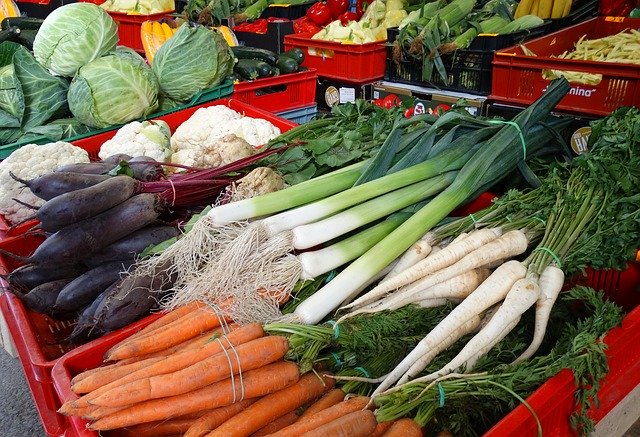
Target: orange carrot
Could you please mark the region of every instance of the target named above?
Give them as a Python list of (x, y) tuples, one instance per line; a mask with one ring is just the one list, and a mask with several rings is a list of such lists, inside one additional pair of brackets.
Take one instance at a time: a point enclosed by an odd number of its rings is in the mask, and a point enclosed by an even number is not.
[(77, 394), (81, 394), (90, 392), (101, 386), (130, 374), (146, 367), (152, 364), (163, 361), (165, 357), (157, 357), (135, 363), (113, 367), (110, 366), (101, 372), (96, 372), (84, 378), (71, 386), (72, 390)]
[(229, 351), (219, 353), (190, 366), (171, 373), (147, 377), (120, 385), (91, 400), (90, 404), (112, 407), (134, 404), (148, 400), (186, 393), (224, 379), (230, 375), (238, 374), (240, 370), (246, 371), (258, 368), (281, 359), (288, 350), (288, 342), (285, 337), (277, 336), (269, 336), (256, 339), (240, 345)]
[(73, 407), (81, 407), (89, 404), (89, 402), (112, 389), (119, 387), (126, 383), (132, 382), (144, 378), (174, 372), (188, 367), (215, 355), (223, 350), (230, 349), (230, 345), (237, 346), (265, 335), (261, 325), (257, 324), (250, 324), (238, 328), (219, 341), (211, 341), (201, 348), (196, 350), (185, 350), (174, 355), (161, 362), (154, 363), (145, 369), (131, 374), (97, 389), (77, 400), (73, 402)]
[(318, 400), (309, 406), (300, 417), (300, 420), (310, 416), (318, 412), (330, 407), (343, 401), (346, 395), (346, 393), (341, 389), (334, 389), (329, 391), (323, 396)]
[(379, 422), (376, 427), (375, 429), (369, 437), (380, 437), (393, 425), (394, 421), (388, 421), (384, 422)]
[(251, 435), (251, 437), (264, 437), (272, 434), (292, 424), (298, 420), (299, 416), (297, 411), (292, 411), (271, 422)]
[(413, 419), (407, 418), (396, 420), (391, 426), (383, 435), (383, 437), (422, 437), (425, 431)]
[(315, 429), (300, 435), (306, 437), (367, 437), (375, 430), (377, 423), (375, 416), (370, 410), (360, 410), (350, 413)]
[(180, 418), (175, 419), (158, 421), (134, 426), (120, 430), (118, 435), (122, 437), (161, 437), (179, 434), (180, 435), (184, 434), (195, 420), (191, 418), (184, 419)]
[(334, 380), (324, 375), (320, 377), (311, 373), (302, 377), (296, 384), (264, 397), (240, 413), (225, 422), (207, 436), (210, 437), (247, 437), (281, 416), (298, 408), (333, 387)]
[(202, 437), (230, 418), (242, 411), (258, 399), (247, 399), (228, 406), (217, 408), (205, 414), (193, 422), (191, 427), (185, 432), (184, 437)]
[(297, 365), (290, 362), (282, 361), (243, 373), (242, 384), (237, 376), (234, 381), (227, 379), (194, 391), (171, 397), (153, 400), (130, 406), (111, 415), (102, 418), (89, 425), (89, 429), (102, 430), (120, 428), (136, 424), (171, 418), (199, 411), (222, 407), (235, 403), (242, 399), (242, 388), (244, 388), (244, 399), (250, 399), (267, 395), (296, 383), (300, 377)]
[(120, 362), (114, 363), (91, 369), (84, 371), (73, 377), (71, 381), (72, 385), (77, 383), (85, 378), (94, 374), (102, 372), (104, 368), (105, 369), (115, 368), (123, 364)]
[(92, 392), (82, 401), (74, 404), (81, 407), (85, 402), (95, 398), (111, 389), (119, 386), (124, 383), (147, 377), (174, 372), (190, 366), (223, 351), (258, 338), (265, 334), (260, 324), (250, 324), (238, 328), (230, 333), (225, 337), (218, 337), (219, 340), (212, 340), (211, 336), (200, 340), (201, 347), (186, 348), (160, 360), (156, 358), (129, 365), (133, 366), (137, 364), (140, 368), (127, 374), (122, 374), (123, 370), (119, 368), (105, 374), (86, 378), (80, 382), (85, 392)]
[(220, 315), (215, 312), (211, 307), (202, 307), (191, 312), (179, 319), (159, 328), (144, 336), (127, 340), (121, 343), (108, 351), (105, 355), (105, 361), (119, 360), (160, 351), (179, 344), (205, 332), (221, 325)]
[(296, 437), (309, 431), (313, 430), (350, 413), (356, 411), (361, 410), (366, 407), (370, 400), (368, 397), (358, 396), (339, 403), (313, 414), (299, 420), (295, 423), (285, 428), (274, 434), (274, 437)]
[(205, 306), (206, 304), (200, 301), (193, 301), (171, 311), (169, 311), (130, 337), (128, 339), (133, 339), (144, 336), (159, 328), (167, 325), (179, 319), (197, 309)]

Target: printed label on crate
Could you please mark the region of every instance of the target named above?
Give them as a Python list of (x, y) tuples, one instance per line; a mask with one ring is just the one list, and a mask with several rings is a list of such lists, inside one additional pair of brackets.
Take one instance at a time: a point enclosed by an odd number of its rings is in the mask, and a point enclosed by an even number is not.
[(626, 17), (614, 16), (607, 16), (606, 18), (605, 16), (605, 21), (612, 22), (620, 23), (624, 22), (625, 18)]
[[(595, 88), (590, 89), (584, 88), (577, 86), (572, 86), (569, 91), (568, 94), (570, 95), (589, 98), (591, 97), (596, 93), (597, 89)], [(548, 86), (545, 86), (542, 91), (543, 93), (547, 91)]]
[(583, 153), (587, 152), (588, 148), (587, 146), (589, 137), (592, 131), (591, 127), (587, 126), (577, 129), (572, 135), (570, 141), (572, 150), (579, 155)]
[(339, 92), (339, 99), (340, 103), (345, 103), (347, 102), (354, 103), (356, 99), (356, 95), (355, 88), (345, 87), (340, 87)]
[(340, 93), (337, 88), (333, 86), (329, 86), (325, 91), (325, 100), (326, 104), (330, 107), (332, 107), (340, 103)]

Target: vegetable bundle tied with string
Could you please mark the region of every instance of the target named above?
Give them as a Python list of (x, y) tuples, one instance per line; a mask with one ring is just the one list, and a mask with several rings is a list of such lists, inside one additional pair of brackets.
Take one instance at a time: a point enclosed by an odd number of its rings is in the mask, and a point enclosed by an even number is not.
[[(526, 156), (534, 155), (554, 138), (551, 130), (539, 124), (568, 90), (567, 81), (560, 80), (553, 82), (544, 96), (512, 122), (498, 122), (472, 118), (466, 113), (449, 113), (421, 129), (413, 129), (413, 120), (396, 123), (377, 156), (370, 162), (356, 164), (345, 169), (272, 194), (213, 208), (208, 214), (209, 221), (221, 228), (227, 225), (237, 228), (237, 223), (264, 217), (251, 223), (208, 262), (201, 272), (178, 289), (169, 305), (179, 305), (194, 298), (214, 302), (236, 302), (230, 308), (233, 317), (239, 320), (272, 320), (280, 316), (276, 303), (261, 298), (256, 291), (263, 290), (289, 294), (298, 280), (311, 278), (355, 260), (324, 287), (296, 308), (293, 318), (304, 323), (317, 323), (342, 303), (351, 299), (375, 279), (401, 254), (459, 205), (471, 199), (502, 178)], [(294, 255), (295, 250), (308, 249), (329, 241), (334, 243), (322, 249)], [(561, 126), (563, 122), (555, 122), (554, 126)]]

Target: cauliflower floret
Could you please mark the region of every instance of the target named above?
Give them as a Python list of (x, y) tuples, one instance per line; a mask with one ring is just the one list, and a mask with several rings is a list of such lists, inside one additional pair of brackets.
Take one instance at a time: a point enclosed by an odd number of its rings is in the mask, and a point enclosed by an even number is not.
[(198, 167), (214, 167), (225, 164), (250, 155), (254, 152), (253, 148), (264, 144), (281, 133), (278, 128), (265, 120), (243, 117), (238, 113), (225, 106), (220, 105), (199, 109), (186, 121), (179, 126), (171, 139), (171, 146), (174, 153), (171, 159), (173, 163)]
[(172, 153), (170, 142), (170, 129), (166, 122), (158, 120), (140, 122), (136, 121), (128, 123), (120, 128), (112, 139), (108, 140), (102, 145), (98, 156), (103, 159), (116, 154), (124, 153), (133, 157), (140, 156), (148, 156), (159, 162), (164, 162), (169, 161)]
[(86, 151), (67, 142), (60, 141), (43, 145), (29, 144), (22, 147), (13, 152), (9, 157), (0, 162), (0, 213), (11, 223), (18, 223), (34, 215), (33, 210), (14, 201), (14, 198), (32, 206), (40, 206), (45, 202), (33, 194), (30, 189), (11, 177), (10, 172), (20, 179), (29, 180), (51, 172), (62, 165), (85, 162), (89, 162), (89, 157)]
[(234, 132), (238, 137), (242, 138), (254, 147), (257, 147), (265, 144), (272, 139), (280, 135), (280, 130), (269, 122), (263, 119), (259, 119), (248, 117), (244, 117), (236, 122), (236, 126)]
[(236, 201), (254, 197), (283, 189), (286, 185), (282, 176), (270, 168), (266, 167), (258, 167), (232, 185), (231, 201)]
[(173, 163), (195, 167), (208, 168), (213, 168), (228, 164), (251, 155), (255, 152), (255, 149), (245, 141), (233, 134), (228, 134), (221, 138), (216, 139), (211, 143), (210, 148), (183, 149), (178, 151), (173, 154), (171, 159)]

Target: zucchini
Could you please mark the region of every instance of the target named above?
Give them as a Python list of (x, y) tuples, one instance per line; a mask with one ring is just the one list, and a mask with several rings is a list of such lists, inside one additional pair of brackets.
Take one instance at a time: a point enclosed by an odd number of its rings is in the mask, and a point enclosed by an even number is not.
[(11, 27), (0, 31), (0, 43), (4, 42), (5, 41), (14, 41), (20, 34), (20, 29), (16, 27)]
[(23, 30), (33, 30), (38, 31), (43, 22), (43, 19), (26, 17), (5, 17), (0, 23), (0, 30), (5, 30), (11, 27), (17, 27)]
[(236, 58), (240, 59), (251, 59), (260, 60), (268, 63), (274, 67), (278, 59), (277, 55), (275, 53), (268, 50), (250, 47), (235, 46), (231, 48)]
[(293, 48), (283, 53), (279, 56), (285, 56), (289, 57), (293, 59), (297, 62), (298, 66), (302, 64), (304, 60), (304, 51), (298, 48)]
[(259, 77), (270, 77), (275, 75), (275, 70), (276, 68), (272, 66), (265, 62), (258, 60), (256, 60), (256, 68), (258, 72)]
[(286, 56), (280, 56), (277, 62), (277, 66), (281, 73), (282, 74), (295, 73), (298, 69), (298, 63), (293, 58)]
[(259, 76), (257, 62), (262, 62), (254, 59), (239, 59), (234, 68), (234, 72), (236, 73), (241, 77), (247, 80), (256, 80)]

